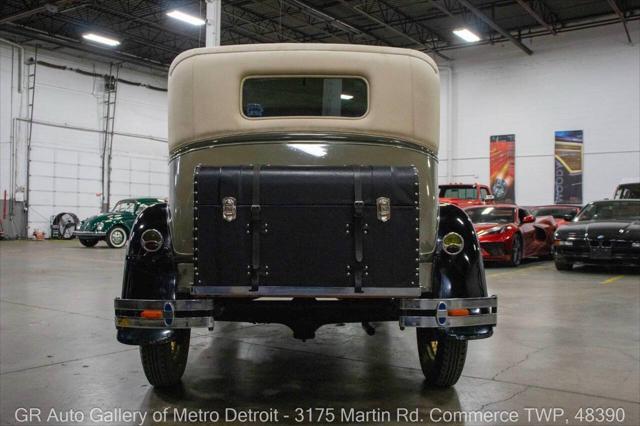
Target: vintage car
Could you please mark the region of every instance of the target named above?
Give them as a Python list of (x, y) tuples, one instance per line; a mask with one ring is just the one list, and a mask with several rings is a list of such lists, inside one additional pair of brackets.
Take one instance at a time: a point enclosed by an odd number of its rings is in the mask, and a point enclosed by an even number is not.
[(490, 188), (486, 185), (482, 185), (477, 183), (475, 184), (443, 184), (439, 185), (439, 199), (440, 203), (447, 203), (456, 205), (462, 208), (477, 205), (495, 204), (495, 200)]
[(186, 366), (191, 327), (214, 327), (215, 322), (281, 323), (291, 328), (295, 339), (311, 339), (324, 324), (361, 323), (368, 332), (373, 332), (370, 322), (392, 321), (404, 327), (416, 327), (419, 358), (428, 384), (447, 387), (457, 382), (464, 365), (468, 340), (491, 337), (497, 317), (497, 298), (487, 293), (483, 264), (471, 222), (460, 208), (450, 205), (437, 207), (437, 179), (439, 123), (439, 73), (433, 60), (421, 52), (405, 49), (352, 45), (310, 44), (263, 44), (194, 49), (178, 55), (169, 69), (169, 103), (170, 195), (168, 203), (146, 208), (137, 219), (128, 247), (121, 298), (115, 300), (117, 338), (122, 343), (140, 346), (142, 365), (150, 384), (169, 387), (179, 382)]
[(555, 250), (555, 265), (558, 270), (571, 270), (575, 263), (582, 263), (608, 265), (625, 265), (640, 266), (640, 199), (625, 199), (621, 200), (606, 200), (588, 203), (574, 220), (555, 232), (554, 240)]
[(556, 226), (552, 216), (545, 216), (535, 217), (528, 211), (515, 205), (507, 204), (498, 204), (493, 206), (473, 207), (465, 209), (476, 230), (484, 261), (504, 262), (512, 266), (518, 266), (524, 258), (533, 257), (550, 257), (553, 245), (553, 237)]
[(80, 223), (79, 229), (74, 232), (74, 236), (78, 238), (81, 244), (86, 247), (94, 247), (100, 240), (105, 240), (110, 248), (120, 248), (124, 246), (131, 231), (132, 226), (138, 214), (148, 207), (160, 203), (164, 203), (166, 200), (155, 198), (136, 198), (134, 199), (124, 199), (117, 202), (110, 212), (103, 213), (87, 218)]
[(557, 227), (562, 226), (574, 218), (583, 206), (570, 204), (564, 204), (560, 205), (549, 205), (525, 207), (534, 217), (548, 216), (552, 216), (554, 219)]

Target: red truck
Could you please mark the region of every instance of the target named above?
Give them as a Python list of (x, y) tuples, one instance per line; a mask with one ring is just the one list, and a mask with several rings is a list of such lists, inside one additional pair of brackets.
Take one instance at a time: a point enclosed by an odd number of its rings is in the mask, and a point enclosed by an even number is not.
[(453, 204), (463, 208), (471, 206), (480, 205), (495, 204), (494, 197), (489, 186), (476, 183), (470, 184), (454, 183), (456, 184), (449, 184), (439, 185), (439, 202)]

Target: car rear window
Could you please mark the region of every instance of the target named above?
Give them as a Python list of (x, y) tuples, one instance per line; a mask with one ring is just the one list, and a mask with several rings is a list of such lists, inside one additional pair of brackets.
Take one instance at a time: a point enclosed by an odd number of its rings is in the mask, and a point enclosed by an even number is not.
[(242, 93), (242, 104), (243, 114), (248, 118), (309, 116), (324, 117), (348, 117), (352, 118), (364, 116), (368, 109), (368, 90), (366, 81), (358, 77), (251, 77), (243, 80)]
[(514, 221), (514, 209), (507, 207), (482, 207), (467, 209), (465, 211), (473, 223), (509, 223)]
[(135, 210), (136, 205), (135, 202), (132, 202), (120, 201), (113, 207), (112, 212), (123, 213), (121, 212), (126, 212), (133, 213)]
[(552, 216), (555, 218), (564, 218), (565, 215), (572, 213), (575, 213), (580, 209), (576, 208), (554, 208), (552, 207), (550, 208), (531, 209), (531, 213), (535, 216)]
[(602, 220), (640, 220), (640, 201), (619, 201), (617, 202), (598, 202), (587, 205), (580, 213), (577, 219), (579, 221)]
[(477, 199), (477, 191), (475, 187), (441, 187), (439, 197), (444, 198), (470, 199)]

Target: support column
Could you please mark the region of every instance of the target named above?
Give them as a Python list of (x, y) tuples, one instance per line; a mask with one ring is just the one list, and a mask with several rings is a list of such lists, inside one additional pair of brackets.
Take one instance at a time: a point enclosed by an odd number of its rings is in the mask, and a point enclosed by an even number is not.
[(110, 191), (112, 150), (115, 128), (115, 117), (117, 101), (117, 94), (120, 64), (115, 64), (111, 63), (108, 77), (105, 77), (103, 98), (104, 114), (104, 135), (102, 147), (102, 183), (101, 212), (108, 212), (110, 208)]
[(206, 24), (205, 28), (206, 34), (206, 47), (215, 47), (220, 46), (221, 32), (221, 0), (206, 0)]

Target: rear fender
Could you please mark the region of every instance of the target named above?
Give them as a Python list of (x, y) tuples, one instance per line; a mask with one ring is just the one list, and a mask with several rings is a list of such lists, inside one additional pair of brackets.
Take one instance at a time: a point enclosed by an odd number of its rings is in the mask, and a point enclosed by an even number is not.
[[(121, 295), (122, 299), (172, 300), (176, 298), (177, 269), (175, 262), (169, 223), (169, 211), (166, 203), (162, 203), (145, 208), (135, 220), (131, 229), (128, 244)], [(118, 339), (121, 343), (134, 345), (160, 343), (170, 340), (177, 331), (171, 330), (137, 329), (118, 328)], [(147, 229), (155, 229), (160, 232), (163, 237), (163, 246), (157, 251), (152, 253), (148, 252), (142, 247), (141, 236)]]
[[(169, 214), (167, 205), (163, 203), (148, 207), (142, 211), (133, 224), (128, 243), (122, 290), (122, 299), (174, 299), (177, 274), (172, 246), (171, 236), (169, 228)], [(155, 229), (160, 232), (163, 237), (163, 246), (157, 251), (152, 253), (147, 251), (142, 247), (141, 236), (147, 229)]]
[[(432, 293), (427, 296), (438, 299), (488, 297), (488, 294), (481, 251), (473, 225), (466, 213), (458, 207), (450, 204), (441, 204), (439, 210), (439, 220), (438, 237), (433, 267)], [(447, 335), (460, 339), (471, 339), (487, 337), (492, 334), (492, 326), (479, 326), (446, 330)], [(443, 250), (442, 243), (443, 237), (450, 232), (458, 233), (464, 239), (464, 246), (461, 252), (455, 255), (449, 255)]]
[[(440, 205), (438, 236), (436, 251), (434, 258), (433, 279), (433, 297), (442, 298), (486, 297), (488, 295), (481, 252), (477, 237), (472, 224), (465, 212), (456, 206), (450, 204)], [(450, 232), (455, 232), (461, 235), (464, 241), (464, 246), (461, 252), (456, 255), (448, 255), (442, 248), (442, 238)]]

